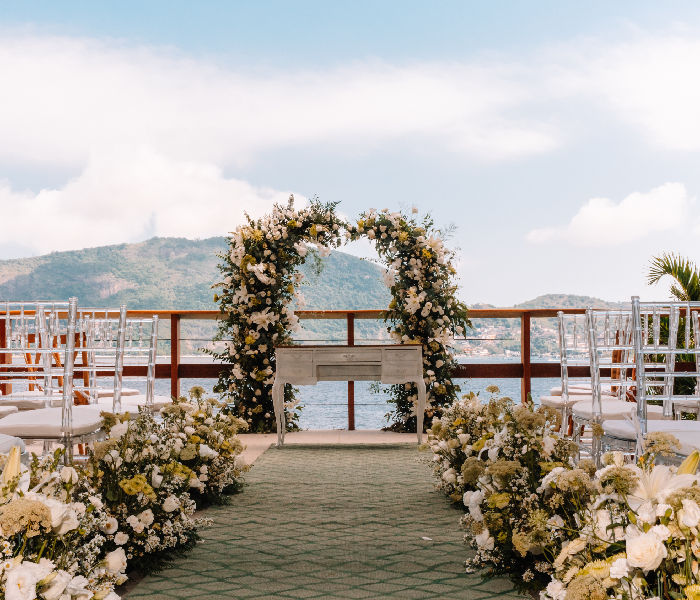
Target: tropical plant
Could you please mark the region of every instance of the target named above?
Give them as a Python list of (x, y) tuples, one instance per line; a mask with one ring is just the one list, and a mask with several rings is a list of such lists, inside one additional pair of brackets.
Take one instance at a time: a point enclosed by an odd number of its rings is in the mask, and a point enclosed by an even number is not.
[(666, 275), (672, 276), (675, 280), (671, 287), (670, 292), (673, 297), (681, 301), (700, 301), (700, 274), (695, 264), (690, 260), (679, 255), (663, 253), (660, 257), (653, 257), (647, 275), (649, 285), (655, 285)]

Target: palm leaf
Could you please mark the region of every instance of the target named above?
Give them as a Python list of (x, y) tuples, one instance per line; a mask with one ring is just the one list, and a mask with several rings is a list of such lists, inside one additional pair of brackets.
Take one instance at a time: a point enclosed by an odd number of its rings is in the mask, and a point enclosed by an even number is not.
[(670, 290), (671, 294), (677, 299), (681, 301), (700, 301), (700, 277), (697, 268), (693, 262), (680, 256), (665, 253), (658, 257), (653, 257), (647, 275), (649, 285), (657, 284), (664, 276), (669, 275), (675, 279), (675, 281)]

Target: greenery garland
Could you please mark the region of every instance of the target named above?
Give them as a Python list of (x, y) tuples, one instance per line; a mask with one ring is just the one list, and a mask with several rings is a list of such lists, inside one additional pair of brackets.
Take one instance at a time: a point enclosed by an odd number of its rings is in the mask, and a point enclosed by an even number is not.
[[(423, 345), (425, 379), (429, 393), (428, 417), (432, 417), (455, 398), (459, 389), (451, 380), (451, 370), (456, 364), (450, 350), (453, 335), (469, 325), (466, 306), (456, 299), (455, 268), (450, 264), (454, 253), (444, 248), (440, 231), (435, 228), (429, 215), (420, 223), (399, 213), (368, 211), (354, 226), (343, 222), (335, 213), (336, 204), (322, 204), (314, 199), (307, 208), (296, 210), (293, 195), (286, 206), (276, 205), (270, 215), (258, 220), (247, 217), (247, 225), (237, 228), (229, 239), (230, 252), (220, 255), (223, 280), (215, 285), (222, 315), (216, 340), (229, 340), (224, 350), (210, 354), (233, 367), (222, 372), (214, 391), (235, 399), (235, 413), (247, 422), (251, 430), (257, 432), (273, 431), (275, 424), (271, 393), (275, 370), (275, 346), (292, 343), (291, 333), (300, 329), (291, 305), (299, 296), (298, 287), (303, 277), (296, 271), (309, 255), (314, 257), (320, 270), (320, 259), (341, 243), (341, 229), (350, 241), (364, 237), (374, 240), (380, 257), (388, 266), (385, 281), (394, 295), (385, 319), (394, 325), (387, 328), (397, 342)], [(391, 386), (395, 429), (415, 429), (415, 404), (418, 399), (414, 385)], [(285, 386), (285, 413), (289, 430), (298, 428), (297, 401), (290, 386)]]
[[(466, 305), (456, 298), (457, 286), (455, 280), (456, 271), (452, 265), (453, 251), (444, 248), (441, 231), (436, 228), (429, 214), (420, 222), (399, 212), (390, 213), (387, 208), (379, 212), (371, 209), (364, 213), (354, 226), (349, 226), (347, 236), (351, 241), (365, 236), (373, 241), (380, 258), (388, 267), (384, 280), (393, 295), (385, 320), (393, 324), (387, 329), (397, 343), (421, 344), (423, 348), (424, 376), (428, 391), (427, 417), (440, 416), (444, 406), (454, 401), (460, 389), (452, 380), (451, 373), (456, 364), (451, 348), (454, 333), (462, 334), (469, 325)], [(396, 406), (390, 415), (395, 420), (391, 429), (415, 431), (417, 392), (414, 384), (399, 384), (390, 387), (391, 402)], [(414, 207), (412, 214), (418, 213)]]

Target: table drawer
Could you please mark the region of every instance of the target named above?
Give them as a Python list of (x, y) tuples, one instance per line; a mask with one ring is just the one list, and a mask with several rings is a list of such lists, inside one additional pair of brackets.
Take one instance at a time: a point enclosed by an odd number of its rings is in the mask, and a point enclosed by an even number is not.
[(421, 367), (417, 364), (392, 364), (384, 363), (382, 369), (382, 378), (390, 377), (394, 378), (406, 376), (421, 376)]
[(295, 377), (307, 378), (314, 376), (312, 363), (302, 364), (277, 364), (277, 372), (278, 376), (286, 378)]
[(277, 365), (285, 364), (311, 364), (313, 361), (313, 351), (309, 350), (302, 350), (298, 351), (285, 351), (276, 355)]
[(318, 352), (316, 359), (317, 364), (336, 364), (361, 363), (369, 363), (373, 362), (380, 363), (382, 359), (382, 351), (380, 349), (367, 351), (355, 351), (351, 350), (340, 352)]
[(410, 362), (419, 363), (421, 360), (421, 352), (417, 350), (412, 349), (410, 350), (386, 350), (384, 353), (384, 357), (387, 362), (397, 362), (401, 363)]

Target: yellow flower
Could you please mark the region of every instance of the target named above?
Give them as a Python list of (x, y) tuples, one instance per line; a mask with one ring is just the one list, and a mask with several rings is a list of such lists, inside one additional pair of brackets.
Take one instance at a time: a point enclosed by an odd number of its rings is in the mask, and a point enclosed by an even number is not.
[(422, 255), (425, 260), (429, 260), (432, 256), (431, 252), (427, 249), (423, 249), (422, 254)]
[(291, 294), (295, 293), (294, 292), (294, 288), (293, 284), (290, 283), (287, 287), (287, 291)]
[(309, 232), (312, 237), (316, 237), (318, 235), (318, 231), (316, 226), (315, 224), (310, 227)]
[(408, 239), (409, 234), (406, 232), (400, 232), (398, 237), (399, 241), (403, 243), (404, 242)]
[(251, 301), (252, 306), (256, 306), (260, 304), (261, 304), (261, 300), (258, 298), (252, 298)]
[(365, 221), (363, 220), (358, 220), (357, 224), (358, 228), (363, 228), (365, 225)]
[(700, 600), (700, 585), (694, 584), (684, 588), (685, 597), (689, 600)]
[(252, 239), (256, 241), (260, 241), (262, 240), (264, 236), (262, 231), (260, 230), (255, 230), (252, 235)]
[(298, 223), (294, 220), (290, 220), (287, 225), (288, 228), (294, 228), (298, 227)]
[(189, 439), (189, 443), (194, 444), (200, 443), (202, 441), (200, 437), (196, 435), (192, 435)]
[(255, 338), (249, 335), (250, 336), (246, 336), (245, 340), (245, 344), (249, 345), (253, 345), (255, 341)]
[(489, 497), (487, 502), (489, 507), (503, 509), (508, 505), (511, 496), (507, 493), (499, 493), (497, 494), (493, 494)]

